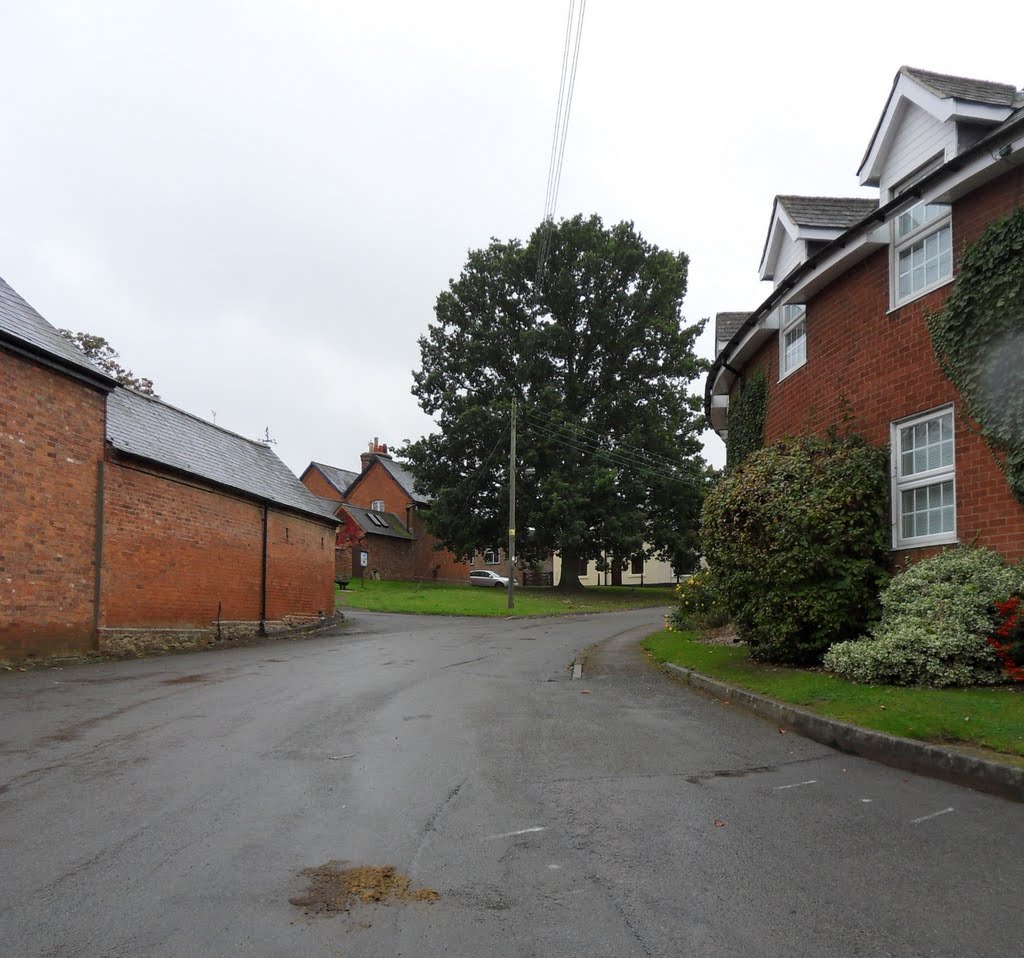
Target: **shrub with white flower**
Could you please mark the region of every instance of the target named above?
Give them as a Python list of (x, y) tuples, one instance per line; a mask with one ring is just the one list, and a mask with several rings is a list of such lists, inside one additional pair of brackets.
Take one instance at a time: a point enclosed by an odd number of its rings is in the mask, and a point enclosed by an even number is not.
[(993, 684), (1006, 680), (1002, 662), (988, 640), (995, 623), (995, 604), (1021, 588), (1024, 578), (1022, 567), (1009, 565), (1001, 556), (987, 549), (957, 547), (917, 563), (893, 578), (881, 595), (882, 616), (867, 638), (835, 644), (824, 657), (824, 667), (854, 681), (875, 684), (935, 686)]

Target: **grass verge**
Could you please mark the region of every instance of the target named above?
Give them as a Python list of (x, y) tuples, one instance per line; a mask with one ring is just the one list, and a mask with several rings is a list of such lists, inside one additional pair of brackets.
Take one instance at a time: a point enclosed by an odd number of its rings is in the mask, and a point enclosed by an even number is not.
[(661, 632), (649, 637), (643, 644), (657, 662), (667, 662), (687, 667), (730, 684), (858, 726), (931, 743), (983, 749), (1024, 760), (1024, 693), (1010, 686), (957, 689), (932, 689), (858, 685), (824, 672), (763, 665), (750, 660), (745, 647), (717, 645), (696, 641), (693, 633)]
[(499, 588), (482, 588), (465, 585), (364, 580), (361, 584), (358, 580), (351, 583), (349, 589), (335, 591), (338, 608), (355, 608), (378, 611), (448, 615), (504, 617), (626, 610), (631, 608), (670, 605), (673, 600), (673, 588), (592, 587), (571, 596), (565, 596), (549, 588), (517, 588), (515, 594), (515, 610), (507, 609), (507, 591)]

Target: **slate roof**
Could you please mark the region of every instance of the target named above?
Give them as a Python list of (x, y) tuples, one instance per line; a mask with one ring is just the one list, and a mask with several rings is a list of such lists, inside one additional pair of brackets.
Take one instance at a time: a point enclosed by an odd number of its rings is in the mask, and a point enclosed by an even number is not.
[[(371, 534), (403, 539), (411, 541), (414, 537), (406, 528), (402, 519), (392, 513), (380, 512), (351, 505), (338, 503), (350, 514), (364, 532)], [(371, 515), (387, 523), (387, 527), (381, 527), (370, 518)]]
[(715, 320), (716, 340), (728, 343), (752, 312), (746, 312), (720, 312), (716, 314)]
[(783, 207), (796, 225), (801, 226), (847, 229), (855, 225), (878, 208), (878, 199), (859, 197), (846, 198), (829, 197), (782, 196), (776, 196), (777, 202)]
[(359, 475), (359, 473), (354, 471), (346, 470), (314, 461), (310, 464), (316, 467), (324, 476), (331, 485), (338, 491), (340, 495), (344, 496), (348, 489)]
[(114, 380), (101, 370), (76, 347), (66, 339), (4, 280), (0, 277), (0, 332), (31, 347), (63, 363), (89, 373), (92, 377), (106, 380), (113, 384)]
[(899, 72), (912, 78), (941, 98), (953, 98), (982, 104), (1009, 107), (1020, 106), (1019, 92), (1014, 85), (953, 76), (902, 65)]
[(333, 519), (333, 509), (309, 491), (266, 444), (245, 438), (159, 400), (124, 388), (117, 388), (107, 397), (107, 440), (115, 449), (198, 477), (270, 502), (321, 518)]
[(416, 488), (414, 476), (408, 469), (388, 458), (377, 457), (381, 465), (385, 467), (395, 480), (414, 501), (421, 503), (429, 503), (433, 497), (427, 494), (419, 492)]

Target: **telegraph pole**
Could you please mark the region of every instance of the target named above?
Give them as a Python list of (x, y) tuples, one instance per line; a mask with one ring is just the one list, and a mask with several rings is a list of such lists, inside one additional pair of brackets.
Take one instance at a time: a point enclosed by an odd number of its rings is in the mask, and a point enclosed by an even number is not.
[(516, 398), (513, 396), (511, 408), (510, 452), (509, 467), (509, 517), (508, 540), (508, 609), (514, 609), (515, 566), (516, 524)]

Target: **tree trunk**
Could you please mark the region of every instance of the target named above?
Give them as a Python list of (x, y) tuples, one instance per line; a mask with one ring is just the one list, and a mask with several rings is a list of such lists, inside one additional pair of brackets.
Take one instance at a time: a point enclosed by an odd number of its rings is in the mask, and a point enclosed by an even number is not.
[(555, 587), (557, 591), (562, 592), (574, 593), (583, 591), (584, 587), (579, 579), (578, 573), (580, 557), (576, 551), (564, 550), (561, 554), (561, 573), (559, 582)]

